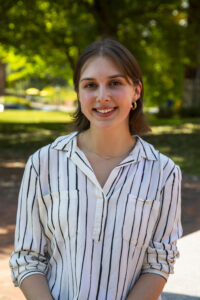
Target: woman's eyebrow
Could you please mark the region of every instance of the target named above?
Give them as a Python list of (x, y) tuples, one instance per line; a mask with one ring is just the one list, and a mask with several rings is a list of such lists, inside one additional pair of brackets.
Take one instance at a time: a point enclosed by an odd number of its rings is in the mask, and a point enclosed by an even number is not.
[(96, 79), (91, 77), (88, 77), (84, 78), (80, 80), (81, 82), (85, 80), (94, 80)]
[[(115, 74), (107, 77), (110, 78), (116, 78), (120, 77), (124, 78), (126, 77), (122, 74)], [(95, 80), (95, 78), (90, 77), (87, 77), (83, 78), (80, 80), (81, 82), (87, 80)]]
[(122, 74), (114, 74), (116, 75), (107, 76), (110, 78), (115, 78), (120, 77), (124, 78), (126, 77)]

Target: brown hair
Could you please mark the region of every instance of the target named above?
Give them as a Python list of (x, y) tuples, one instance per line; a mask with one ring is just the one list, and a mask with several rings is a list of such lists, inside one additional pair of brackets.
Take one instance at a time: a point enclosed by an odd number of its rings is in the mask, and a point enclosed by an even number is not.
[[(137, 85), (140, 81), (142, 84), (142, 77), (140, 68), (136, 60), (129, 50), (117, 41), (110, 39), (105, 39), (101, 41), (96, 41), (91, 44), (84, 49), (79, 58), (76, 65), (74, 72), (74, 78), (73, 76), (75, 90), (78, 94), (79, 83), (82, 69), (85, 64), (91, 57), (100, 56), (105, 56), (110, 58), (119, 67), (126, 77), (126, 79), (131, 78), (133, 83)], [(137, 110), (130, 110), (129, 119), (129, 127), (131, 134), (137, 134), (141, 135), (146, 133), (151, 130), (144, 116), (143, 109), (143, 84), (142, 89), (140, 97), (137, 101)], [(75, 129), (79, 132), (86, 130), (90, 127), (90, 123), (81, 110), (80, 102), (78, 100), (78, 106), (74, 116)]]

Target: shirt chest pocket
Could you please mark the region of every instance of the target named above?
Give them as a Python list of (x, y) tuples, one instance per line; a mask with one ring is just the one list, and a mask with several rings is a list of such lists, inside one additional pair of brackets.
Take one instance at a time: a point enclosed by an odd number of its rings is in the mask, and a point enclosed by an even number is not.
[(123, 239), (127, 241), (131, 241), (134, 245), (139, 247), (143, 246), (147, 246), (150, 240), (157, 220), (159, 209), (160, 202), (152, 200), (146, 200), (138, 198), (129, 193), (127, 202), (125, 208), (125, 216), (123, 226)]
[(77, 235), (79, 228), (78, 220), (79, 216), (79, 194), (78, 190), (65, 190), (63, 191), (57, 192), (46, 195), (40, 200), (40, 218), (43, 224), (47, 236), (55, 236), (57, 240), (64, 239), (69, 239)]

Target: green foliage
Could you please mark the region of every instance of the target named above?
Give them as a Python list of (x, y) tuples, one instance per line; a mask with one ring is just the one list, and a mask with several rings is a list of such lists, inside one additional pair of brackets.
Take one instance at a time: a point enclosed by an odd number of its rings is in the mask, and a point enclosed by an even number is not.
[[(41, 82), (43, 81), (45, 86), (48, 83), (52, 83), (56, 85), (60, 78), (62, 78), (63, 83), (67, 84), (66, 80), (72, 77), (72, 69), (66, 63), (66, 57), (60, 54), (58, 55), (56, 51), (55, 51), (53, 56), (45, 58), (37, 54), (31, 56), (31, 58), (22, 53), (21, 54), (17, 53), (13, 47), (10, 47), (6, 50), (0, 43), (0, 57), (3, 62), (7, 64), (7, 87), (12, 87), (16, 86), (16, 83), (20, 81), (25, 81), (29, 80), (28, 84), (31, 84), (31, 78), (38, 78)], [(65, 60), (65, 64), (61, 67), (64, 62)], [(57, 78), (57, 83), (55, 79), (55, 78)]]
[(69, 103), (70, 101), (72, 102), (76, 100), (77, 100), (77, 96), (75, 92), (72, 88), (68, 87), (68, 88), (57, 86), (55, 87), (51, 86), (47, 86), (41, 90), (40, 95), (41, 95), (40, 99), (44, 102), (49, 102), (64, 103)]
[[(200, 40), (199, 33), (199, 7), (198, 0), (178, 0), (170, 1), (156, 0), (152, 1), (140, 0), (133, 1), (129, 0), (122, 1), (118, 0), (75, 0), (61, 1), (39, 0), (27, 1), (23, 0), (17, 1), (12, 0), (8, 1), (0, 0), (0, 39), (5, 51), (9, 53), (13, 51), (19, 62), (15, 64), (12, 57), (8, 55), (7, 60), (10, 64), (8, 80), (8, 85), (12, 86), (19, 80), (26, 78), (38, 78), (47, 85), (55, 77), (67, 79), (71, 85), (73, 69), (78, 56), (83, 48), (94, 40), (107, 36), (116, 38), (130, 49), (140, 63), (144, 75), (145, 91), (145, 98), (147, 105), (162, 104), (169, 98), (180, 99), (182, 91), (183, 79), (186, 67), (195, 67), (199, 61), (198, 47)], [(0, 50), (0, 58), (2, 57)]]

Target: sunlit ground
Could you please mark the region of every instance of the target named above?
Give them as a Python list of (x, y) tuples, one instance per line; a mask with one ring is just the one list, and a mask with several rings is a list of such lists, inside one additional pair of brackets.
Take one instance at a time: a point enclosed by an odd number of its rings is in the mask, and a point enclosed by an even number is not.
[[(180, 254), (180, 258), (176, 260), (175, 269), (175, 275), (170, 276), (164, 290), (166, 292), (180, 295), (180, 300), (185, 298), (183, 297), (187, 295), (190, 296), (198, 297), (194, 299), (200, 299), (200, 286), (199, 282), (200, 274), (200, 266), (199, 251), (196, 249), (200, 249), (200, 230), (183, 237), (183, 238), (178, 241), (178, 247)], [(169, 299), (179, 299), (174, 297)], [(162, 300), (165, 300), (164, 296)], [(181, 297), (182, 294), (182, 299)]]
[(175, 125), (154, 126), (151, 126), (153, 135), (157, 135), (169, 133), (176, 134), (181, 134), (179, 133), (186, 134), (191, 134), (198, 131), (200, 132), (200, 123), (198, 124), (189, 123), (186, 123), (182, 124), (173, 126)]

